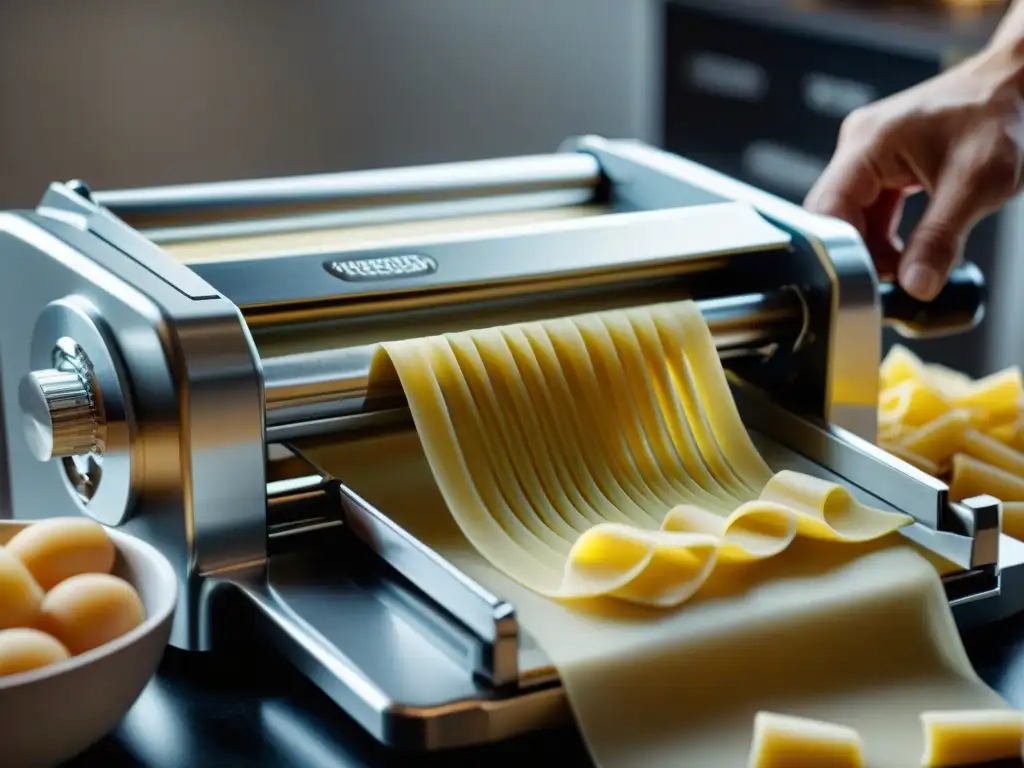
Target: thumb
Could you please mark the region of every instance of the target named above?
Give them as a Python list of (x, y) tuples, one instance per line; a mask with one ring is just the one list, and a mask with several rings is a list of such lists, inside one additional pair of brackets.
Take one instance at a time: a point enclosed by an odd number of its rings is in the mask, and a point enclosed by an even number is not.
[(909, 294), (920, 301), (932, 301), (945, 285), (950, 271), (960, 258), (967, 233), (976, 220), (978, 191), (961, 176), (946, 172), (939, 180), (931, 199), (922, 217), (912, 232), (900, 263), (898, 277), (900, 285)]

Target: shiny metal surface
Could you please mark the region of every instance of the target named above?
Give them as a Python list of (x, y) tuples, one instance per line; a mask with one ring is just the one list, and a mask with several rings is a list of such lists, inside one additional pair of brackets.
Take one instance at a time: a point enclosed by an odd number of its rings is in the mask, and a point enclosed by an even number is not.
[[(466, 608), (451, 602), (440, 604), (447, 612), (438, 614), (417, 586), (421, 582), (398, 578), (384, 563), (393, 564), (405, 556), (397, 548), (427, 549), (407, 533), (391, 539), (387, 547), (368, 546), (367, 552), (377, 555), (364, 562), (350, 549), (341, 530), (331, 539), (322, 539), (309, 550), (291, 553), (271, 563), (271, 590), (240, 584), (263, 626), (271, 626), (276, 648), (301, 669), (375, 737), (387, 745), (403, 749), (428, 750), (469, 746), (571, 722), (556, 671), (525, 629), (518, 629), (518, 687), (494, 688), (473, 672), (472, 655), (465, 652), (466, 627), (450, 618), (442, 627), (435, 623)], [(1003, 616), (1024, 609), (1024, 593), (1001, 591), (995, 569), (973, 568), (944, 579), (958, 625), (967, 626), (978, 622), (982, 605)], [(845, 484), (860, 501), (885, 510), (897, 507), (763, 433), (753, 431), (754, 443), (774, 470), (791, 469)], [(1000, 553), (1001, 568), (1013, 580), (1024, 575), (1024, 545)], [(363, 500), (360, 513), (386, 522), (386, 510), (375, 510)], [(928, 527), (917, 523), (903, 532), (913, 541)], [(423, 561), (441, 574), (451, 568), (447, 563)], [(344, 615), (364, 617), (357, 629)], [(450, 591), (445, 599), (453, 601), (467, 598)], [(315, 629), (310, 635), (301, 631), (304, 625)]]
[(480, 653), (471, 653), (473, 671), (489, 680), (496, 687), (518, 681), (517, 637), (518, 631), (514, 608), (467, 577), (363, 499), (351, 489), (341, 484), (339, 491), (342, 516), (347, 528), (375, 553), (416, 586), (427, 597), (445, 609), (480, 640), (483, 647)]
[(132, 441), (133, 406), (128, 397), (122, 374), (109, 349), (110, 340), (96, 306), (79, 295), (51, 302), (39, 314), (32, 331), (27, 373), (22, 374), (18, 396), (30, 396), (33, 373), (53, 366), (77, 371), (88, 392), (89, 408), (79, 408), (78, 418), (60, 426), (70, 432), (82, 430), (81, 443), (46, 457), (32, 450), (34, 434), (31, 427), (24, 430), (24, 438), (37, 461), (44, 460), (59, 468), (64, 481), (60, 484), (71, 496), (75, 508), (106, 524), (117, 525), (129, 516), (137, 489), (138, 472), (141, 466), (139, 446)]
[(149, 240), (161, 246), (185, 264), (212, 260), (195, 258), (195, 246), (203, 241), (221, 243), (229, 253), (234, 241), (307, 232), (320, 232), (329, 243), (332, 233), (340, 229), (353, 230), (413, 224), (417, 222), (475, 217), (499, 216), (594, 204), (595, 190), (587, 187), (435, 202), (421, 202), (356, 208), (348, 210), (233, 221), (221, 221), (149, 228), (141, 230)]
[[(177, 568), (181, 596), (171, 641), (179, 647), (200, 650), (210, 647), (207, 601), (212, 595), (204, 578), (213, 573), (263, 569), (266, 553), (262, 378), (252, 342), (236, 308), (199, 283), (192, 272), (182, 285), (174, 279), (178, 267), (152, 246), (131, 249), (140, 236), (81, 197), (54, 187), (38, 213), (0, 214), (0, 255), (19, 279), (0, 283), (0, 347), (4, 348), (0, 384), (5, 405), (2, 454), (6, 456), (3, 513), (21, 519), (83, 513), (119, 526), (157, 546)], [(54, 343), (65, 336), (80, 343), (92, 363), (103, 392), (106, 429), (102, 459), (84, 467), (90, 475), (98, 466), (102, 474), (93, 496), (85, 501), (69, 480), (69, 466), (63, 461), (38, 462), (29, 449), (16, 408), (22, 379), (32, 371), (51, 366)], [(118, 386), (125, 392), (121, 406), (116, 401)], [(225, 477), (245, 478), (226, 486)]]
[[(31, 372), (23, 378), (19, 392), (19, 401), (24, 421), (26, 442), (37, 460), (46, 462), (55, 457), (69, 457), (102, 451), (103, 440), (101, 436), (105, 423), (101, 410), (102, 403), (95, 391), (90, 364), (76, 342), (66, 337), (57, 343), (58, 351), (55, 355), (55, 367)], [(73, 351), (61, 360), (60, 349), (66, 341)]]
[[(534, 223), (456, 238), (427, 238), (419, 243), (341, 252), (316, 247), (269, 258), (259, 256), (200, 262), (190, 265), (197, 275), (242, 309), (251, 321), (278, 323), (294, 305), (330, 305), (316, 307), (322, 320), (329, 308), (344, 311), (346, 306), (381, 300), (430, 303), (464, 301), (476, 291), (495, 302), (513, 295), (532, 295), (574, 285), (630, 281), (644, 272), (665, 276), (712, 267), (714, 260), (737, 254), (787, 248), (790, 237), (764, 220), (751, 206), (727, 202), (661, 210), (630, 212)], [(347, 279), (341, 266), (349, 260), (404, 257), (430, 263), (431, 268), (375, 280)]]
[[(139, 230), (160, 228), (160, 240), (176, 239), (172, 229), (214, 223), (228, 227), (219, 234), (233, 236), (267, 231), (265, 222), (272, 219), (280, 229), (291, 218), (295, 227), (344, 225), (346, 212), (361, 208), (398, 206), (449, 201), (583, 190), (588, 200), (602, 178), (599, 164), (588, 155), (565, 153), (379, 170), (114, 191), (94, 193), (94, 200)], [(199, 236), (217, 236), (217, 230), (209, 228)], [(241, 219), (247, 219), (250, 226), (236, 224)]]

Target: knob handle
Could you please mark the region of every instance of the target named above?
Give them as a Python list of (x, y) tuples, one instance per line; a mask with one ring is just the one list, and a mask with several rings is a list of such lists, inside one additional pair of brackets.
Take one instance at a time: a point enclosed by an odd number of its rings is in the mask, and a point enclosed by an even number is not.
[(46, 462), (52, 459), (86, 455), (100, 449), (101, 420), (97, 411), (95, 398), (88, 376), (79, 370), (46, 369), (29, 373), (21, 382), (19, 396), (26, 439), (32, 453), (39, 461)]
[(984, 275), (974, 263), (966, 262), (953, 269), (946, 285), (936, 298), (930, 302), (923, 302), (913, 298), (895, 283), (881, 283), (880, 295), (884, 323), (906, 338), (931, 338), (966, 332), (976, 327), (984, 318), (987, 293)]

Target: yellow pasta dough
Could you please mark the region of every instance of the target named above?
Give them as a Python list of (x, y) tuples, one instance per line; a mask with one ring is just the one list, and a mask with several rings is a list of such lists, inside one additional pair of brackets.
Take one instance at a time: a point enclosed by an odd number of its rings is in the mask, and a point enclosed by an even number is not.
[[(976, 381), (942, 366), (925, 364), (903, 347), (894, 347), (882, 364), (881, 381), (890, 385), (880, 396), (878, 442), (887, 451), (922, 471), (949, 482), (952, 499), (959, 500), (982, 494), (994, 496), (1003, 502), (1002, 532), (1024, 541), (1024, 433), (1022, 429), (1022, 379), (1020, 369), (1014, 366)], [(938, 402), (944, 403), (947, 409), (942, 412)]]
[(960, 448), (962, 452), (980, 461), (1020, 477), (1024, 478), (1024, 454), (1005, 445), (995, 438), (981, 433), (975, 430), (967, 430), (962, 437)]
[(920, 763), (927, 768), (956, 768), (962, 766), (972, 766), (1009, 759), (1018, 760), (1022, 759), (1022, 742), (1024, 738), (1024, 714), (1015, 710), (1000, 709), (996, 710), (950, 711), (933, 711), (922, 713), (921, 717), (925, 735), (925, 750)]
[(1015, 415), (1019, 413), (1021, 401), (1024, 397), (1024, 385), (1020, 369), (1016, 366), (992, 374), (966, 386), (963, 391), (952, 398), (952, 402), (955, 407), (967, 409), (975, 409), (995, 415)]
[(863, 743), (857, 731), (846, 726), (767, 712), (759, 712), (754, 719), (754, 733), (749, 768), (863, 768)]
[[(492, 564), (525, 586), (550, 597), (575, 600), (605, 595), (662, 608), (689, 600), (722, 558), (747, 560), (778, 554), (799, 534), (836, 541), (863, 541), (879, 538), (910, 522), (908, 516), (864, 508), (840, 487), (791, 472), (772, 476), (741, 424), (710, 334), (695, 304), (685, 303), (529, 324), (517, 329), (494, 329), (382, 345), (406, 391), (414, 421), (443, 495), (465, 535)], [(519, 331), (527, 338), (520, 355), (534, 351), (541, 374), (533, 379), (534, 390), (562, 381), (577, 398), (562, 401), (578, 418), (565, 428), (596, 449), (582, 473), (591, 475), (590, 497), (559, 479), (550, 464), (537, 458), (558, 453), (545, 423), (527, 417), (535, 406), (506, 335)], [(758, 525), (757, 545), (745, 546), (754, 522)], [(616, 500), (598, 498), (606, 488)], [(652, 378), (661, 382), (660, 389), (647, 384)]]
[(867, 543), (842, 544), (799, 537), (781, 555), (744, 562), (720, 562), (704, 585), (678, 610), (656, 610), (607, 597), (569, 604), (547, 598), (505, 576), (475, 549), (450, 514), (416, 432), (400, 431), (337, 442), (310, 440), (298, 447), (310, 461), (338, 478), (469, 577), (515, 606), (519, 627), (541, 647), (557, 669), (580, 730), (597, 765), (607, 768), (714, 768), (747, 764), (755, 713), (767, 709), (806, 718), (839, 722), (859, 730), (865, 743), (865, 762), (873, 768), (904, 768), (917, 765), (924, 748), (919, 713), (930, 708), (998, 708), (1002, 700), (978, 679), (963, 649), (937, 571), (898, 535)]
[(965, 454), (957, 454), (953, 457), (950, 484), (950, 494), (955, 501), (983, 494), (989, 494), (1003, 501), (1024, 501), (1024, 479)]
[(596, 762), (602, 766), (741, 766), (749, 757), (750, 727), (756, 712), (769, 709), (800, 717), (841, 722), (862, 732), (871, 766), (904, 768), (920, 758), (923, 746), (916, 720), (927, 705), (1001, 707), (1001, 702), (975, 675), (961, 645), (936, 568), (895, 532), (909, 517), (864, 506), (839, 485), (792, 471), (773, 473), (758, 453), (739, 418), (708, 329), (693, 303), (681, 303), (384, 344), (370, 380), (398, 376), (406, 393), (417, 432), (348, 439), (338, 445), (313, 441), (298, 446), (313, 463), (336, 476), (482, 586), (515, 604), (521, 628), (532, 635), (557, 668), (576, 719)]
[(1018, 540), (1024, 541), (1024, 502), (1002, 502), (1002, 532)]
[(892, 387), (881, 391), (879, 421), (881, 425), (896, 424), (912, 427), (923, 425), (941, 416), (950, 410), (950, 405), (937, 390), (922, 381), (907, 379)]
[(970, 416), (966, 411), (957, 410), (948, 412), (942, 416), (912, 431), (900, 441), (900, 445), (906, 450), (941, 466), (950, 460), (953, 454), (959, 450), (965, 434), (971, 427)]

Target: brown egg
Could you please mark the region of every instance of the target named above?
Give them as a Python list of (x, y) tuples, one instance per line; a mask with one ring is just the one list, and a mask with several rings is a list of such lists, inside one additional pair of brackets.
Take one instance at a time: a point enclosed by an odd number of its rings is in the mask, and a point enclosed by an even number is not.
[(0, 631), (0, 677), (25, 672), (47, 666), (70, 658), (70, 653), (60, 642), (51, 636), (38, 630), (27, 628), (17, 628)]
[(113, 567), (115, 556), (115, 546), (101, 525), (85, 517), (47, 519), (28, 526), (15, 535), (7, 544), (8, 551), (24, 563), (37, 582), (44, 590), (48, 590), (69, 577), (85, 573), (109, 573)]
[(49, 591), (43, 599), (36, 627), (60, 640), (74, 656), (98, 647), (125, 634), (144, 622), (144, 609), (139, 595), (129, 583), (115, 576), (106, 574), (81, 574), (67, 579)]
[(35, 623), (44, 595), (42, 588), (38, 585), (26, 567), (4, 547), (0, 547), (0, 630), (31, 626)]

